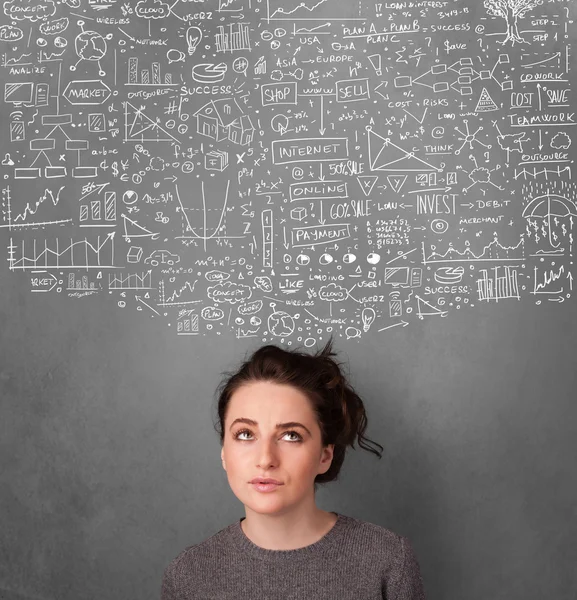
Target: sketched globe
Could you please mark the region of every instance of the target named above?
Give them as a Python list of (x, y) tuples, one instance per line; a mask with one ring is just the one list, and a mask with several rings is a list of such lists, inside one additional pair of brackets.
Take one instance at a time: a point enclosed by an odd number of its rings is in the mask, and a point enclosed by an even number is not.
[(278, 337), (284, 337), (289, 336), (294, 332), (295, 324), (292, 316), (283, 311), (276, 311), (270, 315), (267, 322), (269, 331), (274, 335)]
[(79, 57), (85, 60), (92, 61), (97, 61), (103, 58), (107, 49), (107, 44), (103, 37), (98, 33), (94, 31), (86, 31), (81, 33), (76, 37), (75, 44), (76, 51)]

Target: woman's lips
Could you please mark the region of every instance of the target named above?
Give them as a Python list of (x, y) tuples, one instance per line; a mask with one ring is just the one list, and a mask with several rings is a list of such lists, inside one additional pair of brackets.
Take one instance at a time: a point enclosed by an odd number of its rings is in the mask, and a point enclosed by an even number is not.
[(278, 488), (283, 484), (265, 483), (261, 483), (255, 482), (257, 483), (251, 483), (251, 484), (257, 491), (262, 492), (269, 492), (274, 491)]

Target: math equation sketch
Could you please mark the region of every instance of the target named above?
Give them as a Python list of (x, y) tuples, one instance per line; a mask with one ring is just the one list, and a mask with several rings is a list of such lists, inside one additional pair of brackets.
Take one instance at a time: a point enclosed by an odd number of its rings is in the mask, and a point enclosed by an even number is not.
[(573, 177), (577, 101), (572, 90), (575, 2), (550, 0), (3, 0), (0, 30), (2, 87), (1, 128), (1, 245), (7, 286), (17, 282), (31, 293), (59, 295), (65, 303), (106, 303), (110, 311), (139, 311), (141, 319), (161, 319), (175, 336), (222, 335), (311, 345), (328, 332), (351, 340), (430, 319), (450, 319), (453, 311), (474, 311), (483, 304), (528, 303), (539, 305), (572, 301), (575, 222), (577, 218), (576, 187)]

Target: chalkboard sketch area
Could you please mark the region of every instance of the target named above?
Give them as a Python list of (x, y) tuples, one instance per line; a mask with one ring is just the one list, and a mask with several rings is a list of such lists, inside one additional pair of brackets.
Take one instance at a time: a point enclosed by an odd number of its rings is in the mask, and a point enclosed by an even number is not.
[(11, 279), (27, 286), (30, 293), (59, 295), (67, 306), (82, 301), (127, 313), (135, 310), (147, 322), (160, 319), (175, 336), (228, 336), (314, 345), (323, 334), (356, 341), (465, 311), (473, 315), (482, 306), (573, 303), (573, 227), (577, 213), (573, 166), (572, 16), (569, 3), (520, 0), (386, 4), (233, 0), (208, 4), (143, 0), (130, 4), (9, 0), (3, 6), (3, 81), (2, 238)]

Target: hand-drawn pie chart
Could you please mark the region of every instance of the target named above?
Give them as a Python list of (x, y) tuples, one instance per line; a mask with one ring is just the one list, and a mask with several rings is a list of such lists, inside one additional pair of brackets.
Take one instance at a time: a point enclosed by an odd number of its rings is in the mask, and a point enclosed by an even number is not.
[(224, 63), (220, 63), (216, 65), (209, 63), (196, 64), (192, 69), (192, 75), (194, 80), (201, 83), (213, 83), (222, 81), (226, 73), (228, 66)]
[(129, 205), (135, 204), (136, 203), (138, 199), (138, 193), (132, 190), (127, 190), (123, 195), (123, 200), (124, 204)]
[(439, 267), (434, 274), (434, 278), (436, 282), (443, 284), (453, 284), (460, 283), (464, 274), (464, 266), (450, 267), (446, 267)]

